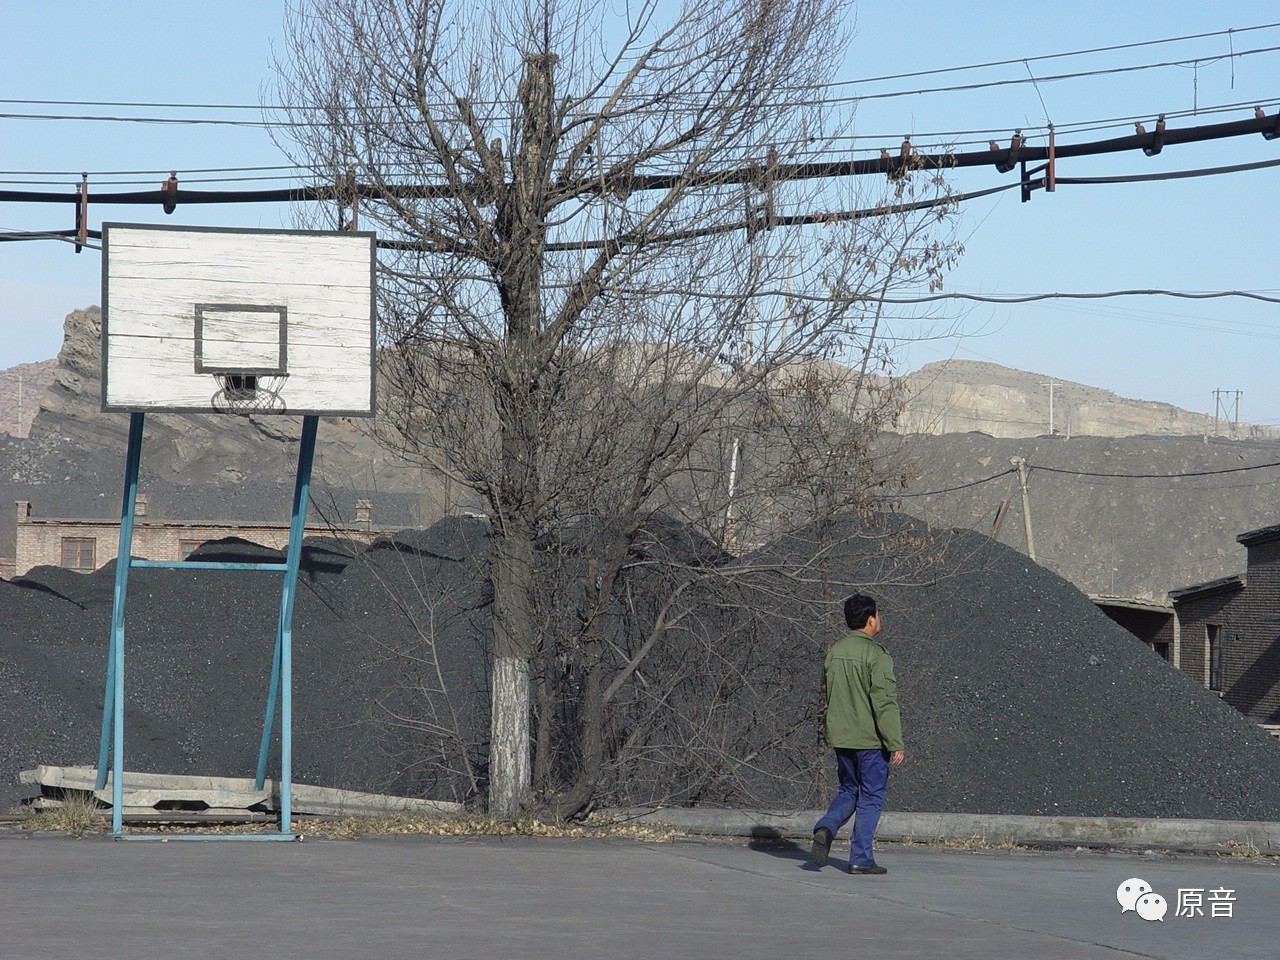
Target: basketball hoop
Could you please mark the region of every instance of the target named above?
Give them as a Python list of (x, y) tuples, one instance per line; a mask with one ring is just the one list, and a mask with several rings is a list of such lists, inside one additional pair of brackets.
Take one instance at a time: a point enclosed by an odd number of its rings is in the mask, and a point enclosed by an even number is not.
[(279, 414), (286, 412), (286, 404), (280, 394), (288, 377), (288, 373), (271, 375), (239, 374), (224, 373), (214, 376), (220, 388), (212, 397), (211, 404), (215, 411), (242, 416), (270, 413)]
[(133, 412), (145, 411), (223, 413), (244, 416), (372, 416), (374, 411), (376, 342), (374, 310), (375, 238), (372, 233), (169, 227), (129, 224), (103, 224), (102, 410)]

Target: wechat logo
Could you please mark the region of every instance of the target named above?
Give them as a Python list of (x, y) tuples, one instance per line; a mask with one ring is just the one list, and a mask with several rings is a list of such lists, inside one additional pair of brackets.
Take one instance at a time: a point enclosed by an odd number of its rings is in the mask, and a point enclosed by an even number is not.
[(1146, 881), (1139, 878), (1131, 878), (1121, 883), (1117, 889), (1117, 899), (1122, 909), (1122, 913), (1133, 911), (1145, 920), (1162, 922), (1168, 908), (1166, 900), (1160, 895), (1153, 892), (1151, 887)]

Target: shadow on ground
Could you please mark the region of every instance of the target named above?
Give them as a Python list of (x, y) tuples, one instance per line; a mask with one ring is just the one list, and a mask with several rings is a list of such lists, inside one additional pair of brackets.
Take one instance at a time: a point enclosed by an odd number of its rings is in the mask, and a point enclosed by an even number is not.
[[(790, 860), (801, 864), (802, 869), (815, 873), (820, 869), (813, 864), (809, 845), (800, 843), (784, 837), (774, 829), (765, 827), (753, 828), (747, 845), (750, 850), (771, 856), (781, 860)], [(847, 865), (847, 861), (834, 859), (829, 860), (829, 864), (838, 868), (842, 868)]]

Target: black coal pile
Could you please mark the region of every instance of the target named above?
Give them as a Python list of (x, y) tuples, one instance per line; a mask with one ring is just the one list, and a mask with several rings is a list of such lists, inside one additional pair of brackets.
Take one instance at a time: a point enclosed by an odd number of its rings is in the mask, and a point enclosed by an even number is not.
[[(897, 810), (1280, 820), (1280, 745), (1114, 625), (1070, 584), (1021, 555), (972, 532), (930, 530), (911, 520), (791, 537), (735, 560), (671, 521), (649, 524), (609, 620), (608, 683), (627, 668), (606, 709), (604, 797), (608, 802), (668, 801), (796, 808), (822, 805), (831, 780), (829, 753), (821, 745), (820, 665), (825, 645), (842, 633), (840, 598), (861, 587), (881, 598), (886, 643), (897, 663), (909, 761), (892, 778), (890, 806)], [(336, 542), (307, 541), (294, 625), (294, 777), (301, 782), (465, 800), (482, 797), (486, 786), (490, 543), (484, 521), (453, 518), (355, 550)], [(126, 760), (132, 770), (250, 776), (256, 761), (279, 602), (280, 577), (264, 572), (132, 570), (126, 640)], [(17, 771), (36, 764), (82, 764), (96, 761), (114, 574), (113, 564), (88, 576), (45, 567), (0, 588), (0, 806), (31, 792), (15, 783)], [(572, 647), (540, 660), (538, 680), (554, 680), (563, 694), (561, 734), (571, 727), (578, 680)], [(202, 547), (197, 559), (266, 559), (280, 555), (241, 541)], [(573, 563), (543, 564), (544, 574), (587, 563), (576, 554)], [(561, 538), (582, 555), (591, 537)], [(566, 590), (560, 611), (571, 615), (576, 595)], [(654, 644), (651, 627), (661, 618), (668, 628)], [(567, 746), (554, 762), (575, 760)]]
[[(891, 808), (903, 810), (1049, 815), (1280, 820), (1280, 743), (1171, 666), (1110, 621), (1071, 584), (1018, 553), (972, 531), (927, 531), (923, 524), (900, 519), (877, 531), (827, 531), (821, 551), (815, 537), (793, 537), (741, 560), (742, 565), (765, 568), (825, 557), (822, 577), (782, 579), (766, 573), (753, 578), (776, 598), (769, 611), (752, 616), (752, 630), (784, 638), (786, 647), (817, 662), (841, 617), (838, 601), (823, 606), (823, 581), (866, 590), (880, 597), (884, 626), (880, 639), (895, 659), (909, 761), (891, 777)], [(786, 746), (799, 751), (810, 741), (807, 730)]]
[[(258, 571), (165, 570), (141, 568), (130, 571), (125, 646), (125, 757), (128, 770), (249, 777), (256, 768), (280, 604), (281, 575)], [(45, 566), (0, 587), (0, 806), (7, 807), (31, 791), (16, 784), (17, 771), (39, 764), (96, 764), (115, 574), (114, 562), (87, 576)], [(394, 722), (373, 725), (367, 698), (380, 664), (364, 618), (375, 614), (386, 624), (396, 620), (383, 597), (351, 596), (341, 576), (352, 560), (344, 545), (309, 539), (303, 555), (293, 629), (294, 780), (301, 782), (418, 794), (423, 787), (396, 759), (413, 753), (414, 730)], [(235, 539), (202, 546), (191, 558), (232, 562), (281, 561), (281, 553)], [(278, 724), (269, 769), (278, 770)]]

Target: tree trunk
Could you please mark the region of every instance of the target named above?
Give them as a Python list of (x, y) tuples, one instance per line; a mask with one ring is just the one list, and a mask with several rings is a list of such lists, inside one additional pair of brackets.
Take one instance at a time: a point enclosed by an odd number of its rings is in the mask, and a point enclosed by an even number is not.
[(531, 537), (521, 530), (509, 530), (496, 535), (492, 574), (494, 586), (494, 654), (491, 684), (491, 722), (489, 776), (489, 813), (496, 818), (507, 820), (517, 818), (528, 798), (531, 778), (530, 751), (530, 665), (532, 622), (529, 598), (533, 571), (533, 546)]
[[(578, 710), (578, 768), (574, 783), (555, 803), (552, 812), (557, 819), (568, 819), (586, 812), (597, 791), (602, 776), (604, 748), (604, 698), (602, 678), (605, 620), (609, 591), (605, 587), (605, 577), (596, 575), (597, 567), (593, 563), (586, 593), (585, 603), (588, 613), (581, 636), (583, 668), (583, 683)], [(618, 566), (616, 562), (608, 565), (607, 576), (610, 587), (616, 578)]]
[(494, 660), (492, 678), (492, 716), (489, 773), (489, 813), (502, 821), (515, 819), (521, 812), (528, 794), (530, 782), (529, 721), (529, 662), (525, 657), (498, 657)]
[(506, 320), (504, 363), (496, 384), (501, 435), (501, 460), (495, 528), (494, 587), (494, 672), (492, 682), (490, 765), (490, 814), (501, 819), (514, 819), (528, 801), (531, 781), (530, 742), (531, 688), (529, 670), (535, 648), (531, 596), (535, 568), (534, 541), (540, 497), (538, 468), (542, 444), (540, 377), (542, 369), (542, 275), (545, 257), (545, 193), (551, 154), (551, 71), (556, 58), (546, 54), (526, 56), (526, 74), (518, 90), (525, 126), (513, 162), (511, 186), (501, 188), (495, 225), (501, 247), (499, 292)]

